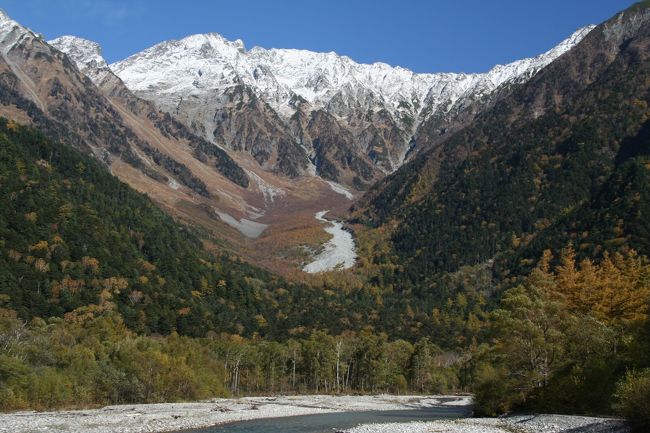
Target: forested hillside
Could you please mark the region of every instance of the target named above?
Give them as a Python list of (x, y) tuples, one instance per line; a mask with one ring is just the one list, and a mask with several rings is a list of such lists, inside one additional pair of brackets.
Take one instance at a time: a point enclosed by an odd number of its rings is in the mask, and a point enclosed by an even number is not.
[[(463, 317), (464, 335), (447, 328), (458, 347), (464, 343), (469, 387), (476, 392), (477, 411), (494, 415), (515, 410), (576, 413), (620, 413), (628, 416), (637, 432), (650, 428), (650, 412), (644, 402), (650, 401), (648, 318), (650, 291), (647, 256), (650, 252), (650, 15), (649, 2), (639, 3), (596, 28), (577, 46), (479, 116), (476, 121), (425, 152), (377, 185), (352, 209), (361, 239), (366, 241), (362, 266), (373, 284), (423, 300), (429, 307), (428, 321), (435, 323), (437, 318), (460, 305), (470, 306), (471, 312), (454, 316)], [(463, 338), (471, 328), (478, 329), (470, 341)], [(433, 326), (432, 336), (442, 327)]]
[(308, 311), (314, 323), (331, 323), (336, 320), (320, 312), (321, 295), (315, 289), (288, 283), (226, 254), (208, 254), (200, 240), (187, 228), (176, 223), (149, 200), (112, 176), (99, 163), (64, 144), (51, 142), (38, 132), (18, 125), (12, 121), (0, 120), (0, 193), (4, 199), (0, 211), (0, 291), (5, 297), (5, 306), (14, 310), (23, 319), (59, 317), (69, 314), (92, 314), (78, 309), (108, 301), (114, 302), (129, 328), (138, 332), (167, 334), (173, 331), (188, 335), (204, 335), (212, 329), (247, 335), (258, 333), (269, 336), (286, 336), (289, 329), (304, 325), (301, 312)]
[[(364, 283), (324, 278), (322, 285), (311, 286), (289, 282), (209, 246), (199, 239), (191, 228), (178, 224), (154, 205), (145, 195), (139, 194), (107, 172), (103, 165), (63, 143), (54, 143), (37, 131), (6, 120), (0, 120), (0, 192), (7, 202), (0, 210), (0, 287), (5, 308), (13, 310), (23, 320), (93, 314), (87, 309), (108, 302), (113, 303), (129, 329), (142, 334), (168, 334), (173, 331), (192, 336), (203, 336), (212, 331), (277, 339), (308, 335), (314, 328), (337, 334), (346, 330), (357, 331), (366, 328), (413, 340), (431, 334), (433, 328), (423, 315), (431, 302), (380, 290)], [(462, 323), (455, 323), (453, 335), (464, 332)], [(449, 337), (438, 342), (453, 347), (453, 340)], [(468, 298), (476, 301), (481, 295), (465, 293)]]
[(372, 225), (398, 226), (390, 233), (390, 244), (406, 270), (397, 277), (419, 283), (442, 271), (455, 271), (465, 265), (475, 265), (493, 259), (509, 261), (504, 271), (518, 272), (521, 262), (512, 262), (513, 257), (535, 259), (547, 247), (560, 248), (568, 242), (574, 242), (580, 253), (588, 256), (601, 254), (603, 245), (611, 249), (630, 245), (647, 255), (647, 219), (641, 216), (647, 207), (646, 163), (650, 93), (649, 14), (645, 6), (639, 5), (597, 27), (579, 44), (470, 125), (379, 184), (355, 210), (359, 220)]
[[(478, 339), (482, 329), (484, 295), (456, 278), (445, 278), (447, 291), (436, 294), (435, 300), (382, 290), (362, 282), (352, 283), (324, 278), (321, 287), (290, 283), (225, 254), (210, 253), (190, 228), (179, 225), (153, 205), (150, 200), (110, 175), (102, 165), (64, 143), (54, 143), (37, 131), (3, 118), (0, 122), (0, 190), (7, 204), (0, 209), (0, 343), (4, 349), (0, 359), (0, 407), (10, 409), (189, 399), (253, 392), (405, 392), (437, 392), (470, 386), (462, 352), (454, 350)], [(439, 297), (452, 303), (429, 321), (428, 306), (440, 303)]]

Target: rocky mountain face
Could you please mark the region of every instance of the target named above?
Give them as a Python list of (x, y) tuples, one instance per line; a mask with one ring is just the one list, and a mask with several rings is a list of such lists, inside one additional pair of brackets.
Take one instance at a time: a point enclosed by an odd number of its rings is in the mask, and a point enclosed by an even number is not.
[(48, 42), (48, 44), (67, 54), (70, 59), (73, 60), (81, 72), (93, 81), (100, 89), (105, 80), (109, 80), (114, 76), (108, 65), (102, 55), (101, 47), (98, 43), (73, 36), (64, 36)]
[(439, 271), (455, 271), (465, 265), (492, 265), (499, 262), (504, 276), (540, 257), (543, 249), (552, 248), (558, 251), (570, 242), (584, 256), (597, 257), (605, 249), (633, 248), (644, 254), (649, 253), (647, 209), (649, 185), (648, 169), (650, 114), (650, 9), (646, 1), (624, 11), (592, 30), (579, 44), (524, 83), (514, 87), (460, 131), (452, 132), (373, 188), (356, 207), (356, 220), (383, 228), (390, 233), (388, 241), (404, 268), (400, 278), (419, 283)]
[[(225, 177), (243, 186), (247, 185), (247, 176), (227, 154), (194, 135), (181, 124), (161, 121), (169, 117), (147, 102), (138, 100), (109, 69), (100, 54), (98, 46), (92, 42), (69, 38), (57, 40), (59, 48), (70, 50), (73, 59), (85, 58), (81, 69), (63, 53), (26, 28), (0, 13), (0, 47), (2, 54), (0, 61), (3, 111), (23, 113), (19, 117), (48, 131), (53, 138), (67, 141), (91, 151), (111, 167), (116, 160), (121, 160), (155, 180), (166, 184), (173, 179), (199, 195), (209, 196), (208, 187), (188, 167), (160, 149), (155, 136), (167, 135), (169, 139), (197, 149), (196, 152), (210, 152), (214, 164)], [(128, 106), (129, 115), (144, 117), (134, 125), (125, 113), (121, 104)], [(167, 130), (176, 128), (174, 137)], [(137, 130), (143, 127), (149, 131)], [(110, 98), (120, 96), (120, 100)]]
[(206, 139), (226, 148), (250, 153), (264, 168), (293, 177), (314, 172), (326, 179), (341, 182), (361, 189), (398, 168), (412, 155), (446, 133), (474, 118), (496, 95), (514, 84), (526, 81), (585, 37), (593, 27), (584, 27), (549, 51), (537, 57), (497, 66), (485, 74), (417, 74), (403, 68), (378, 63), (367, 65), (333, 53), (318, 53), (302, 50), (253, 48), (247, 51), (241, 40), (229, 41), (215, 33), (195, 35), (179, 40), (164, 42), (109, 66), (132, 92), (173, 116)]
[(90, 149), (101, 159), (109, 164), (113, 155), (120, 155), (126, 159), (137, 161), (132, 149), (135, 144), (134, 138), (129, 135), (108, 102), (101, 95), (96, 87), (62, 54), (48, 45), (38, 36), (9, 18), (4, 13), (0, 13), (0, 82), (3, 111), (16, 113), (14, 117), (36, 123), (42, 128), (47, 130), (56, 138), (62, 138), (69, 132), (69, 139), (78, 147)]
[[(248, 178), (245, 172), (230, 158), (226, 152), (194, 134), (186, 127), (173, 119), (169, 115), (159, 111), (154, 105), (149, 102), (136, 97), (110, 69), (101, 54), (101, 47), (94, 42), (71, 36), (64, 36), (48, 42), (49, 45), (66, 54), (75, 64), (81, 72), (89, 78), (112, 103), (124, 108), (137, 118), (145, 118), (167, 139), (187, 142), (195, 157), (200, 161), (205, 163), (209, 160), (209, 164), (217, 168), (226, 178), (243, 187), (248, 187)], [(147, 155), (160, 161), (171, 159), (171, 156), (162, 156), (149, 146), (143, 145)], [(173, 162), (167, 162), (167, 166), (178, 165)]]

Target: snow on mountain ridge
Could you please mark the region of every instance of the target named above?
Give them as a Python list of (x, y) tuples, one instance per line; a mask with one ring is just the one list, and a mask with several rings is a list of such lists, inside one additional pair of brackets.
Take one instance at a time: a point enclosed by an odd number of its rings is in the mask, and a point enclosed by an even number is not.
[(16, 26), (23, 27), (9, 17), (3, 9), (0, 9), (0, 35), (4, 36)]
[(48, 44), (65, 53), (73, 60), (81, 72), (88, 76), (95, 84), (99, 86), (101, 82), (111, 71), (102, 55), (102, 50), (100, 45), (96, 42), (73, 36), (62, 36), (48, 42)]
[[(426, 92), (426, 80), (406, 69), (390, 67), (384, 64), (363, 65), (353, 62), (350, 58), (332, 53), (317, 53), (304, 50), (278, 49), (266, 50), (257, 46), (247, 52), (241, 42), (232, 43), (215, 34), (189, 36), (181, 40), (164, 42), (110, 66), (134, 91), (145, 91), (155, 86), (165, 93), (174, 93), (184, 90), (194, 93), (190, 86), (199, 87), (202, 82), (216, 88), (223, 86), (229, 87), (242, 83), (250, 86), (281, 114), (293, 95), (298, 95), (317, 108), (323, 108), (337, 92), (344, 90), (346, 86), (371, 92), (378, 100), (399, 93), (421, 96)], [(417, 82), (420, 91), (413, 92), (413, 85), (409, 85), (408, 80)], [(162, 68), (168, 69), (160, 74), (150, 72)], [(386, 79), (393, 82), (385, 85)], [(396, 75), (403, 76), (393, 80)]]
[(170, 111), (180, 98), (201, 93), (201, 87), (206, 91), (247, 84), (285, 119), (296, 111), (290, 103), (295, 94), (310, 103), (313, 109), (327, 109), (340, 118), (345, 118), (352, 106), (332, 107), (327, 105), (339, 94), (344, 101), (362, 102), (359, 108), (375, 110), (385, 108), (395, 120), (400, 120), (400, 111), (404, 111), (419, 124), (420, 111), (426, 104), (434, 104), (428, 109), (430, 113), (438, 111), (443, 106), (449, 109), (458, 101), (471, 95), (489, 93), (505, 83), (529, 78), (546, 65), (580, 41), (594, 26), (588, 26), (579, 30), (552, 49), (536, 57), (521, 60), (505, 65), (497, 65), (485, 74), (447, 73), (418, 74), (401, 67), (393, 67), (384, 63), (361, 64), (333, 52), (319, 53), (306, 50), (253, 48), (247, 51), (241, 40), (229, 41), (216, 33), (191, 35), (183, 39), (163, 42), (109, 66), (134, 91), (148, 93), (155, 89), (162, 95), (155, 101)]
[(37, 37), (37, 35), (28, 28), (23, 26), (9, 17), (4, 10), (0, 8), (0, 47), (5, 56), (11, 49), (26, 38), (33, 37)]
[[(216, 33), (199, 34), (162, 42), (120, 61), (107, 66), (96, 43), (73, 37), (61, 37), (50, 43), (69, 55), (97, 85), (110, 69), (137, 96), (154, 102), (158, 108), (174, 115), (197, 133), (218, 144), (238, 150), (246, 149), (258, 155), (280, 154), (274, 146), (293, 141), (292, 146), (301, 146), (314, 164), (317, 152), (321, 152), (319, 162), (338, 139), (332, 138), (326, 148), (314, 147), (328, 134), (310, 121), (314, 112), (325, 111), (346, 131), (346, 146), (355, 146), (354, 151), (384, 173), (392, 172), (403, 163), (420, 125), (433, 116), (450, 117), (475, 101), (482, 100), (504, 85), (526, 81), (546, 65), (580, 41), (594, 27), (590, 26), (579, 30), (555, 47), (539, 56), (493, 67), (490, 71), (481, 74), (449, 73), (422, 74), (383, 63), (361, 64), (333, 52), (323, 53), (294, 49), (269, 49), (254, 47), (248, 50), (241, 40), (230, 41)], [(346, 168), (344, 149), (336, 154)], [(355, 170), (364, 170), (357, 160)], [(337, 127), (320, 123), (327, 129)], [(267, 160), (261, 155), (259, 163)]]
[[(558, 57), (569, 50), (583, 39), (596, 26), (590, 25), (578, 30), (550, 50), (535, 57), (518, 60), (505, 65), (497, 64), (486, 73), (474, 74), (447, 74), (447, 79), (442, 78), (438, 80), (444, 85), (441, 89), (440, 85), (433, 85), (426, 100), (431, 107), (430, 115), (441, 109), (447, 112), (451, 111), (458, 103), (462, 103), (466, 100), (471, 100), (488, 95), (503, 85), (510, 83), (518, 83), (526, 81)], [(456, 86), (451, 85), (455, 80)], [(440, 77), (442, 74), (433, 74)], [(445, 86), (447, 83), (453, 87)]]

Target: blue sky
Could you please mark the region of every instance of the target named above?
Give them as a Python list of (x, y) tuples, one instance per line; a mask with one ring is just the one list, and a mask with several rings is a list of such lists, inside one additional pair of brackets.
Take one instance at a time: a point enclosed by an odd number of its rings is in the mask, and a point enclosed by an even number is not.
[(109, 62), (121, 59), (164, 40), (175, 39), (194, 33), (217, 32), (229, 39), (242, 39), (248, 49), (256, 45), (268, 48), (299, 48), (317, 51), (334, 51), (364, 63), (379, 61), (408, 68), (418, 72), (481, 72), (498, 63), (504, 63), (546, 51), (577, 29), (591, 23), (597, 24), (635, 2), (631, 0), (394, 0), (274, 0), (183, 1), (105, 0), (0, 0), (0, 6), (16, 20), (49, 39), (71, 33), (100, 43)]

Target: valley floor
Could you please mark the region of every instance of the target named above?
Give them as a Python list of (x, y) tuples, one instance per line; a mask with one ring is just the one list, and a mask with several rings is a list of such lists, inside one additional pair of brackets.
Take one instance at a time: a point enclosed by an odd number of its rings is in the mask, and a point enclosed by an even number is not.
[[(311, 396), (246, 397), (237, 399), (215, 399), (203, 402), (108, 406), (100, 409), (47, 412), (20, 412), (0, 415), (0, 432), (23, 433), (31, 432), (120, 433), (165, 432), (204, 427), (238, 421), (312, 414), (359, 411), (377, 411), (408, 410), (439, 406), (466, 406), (471, 404), (471, 397), (465, 396), (328, 396), (316, 395)], [(500, 418), (470, 418), (396, 424), (377, 424), (361, 425), (345, 432), (350, 433), (413, 433), (436, 432), (461, 433), (624, 433), (628, 431), (623, 421), (613, 419), (552, 415), (531, 415)]]

